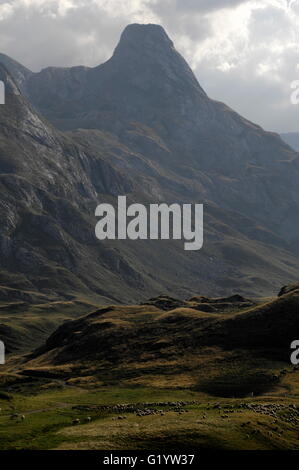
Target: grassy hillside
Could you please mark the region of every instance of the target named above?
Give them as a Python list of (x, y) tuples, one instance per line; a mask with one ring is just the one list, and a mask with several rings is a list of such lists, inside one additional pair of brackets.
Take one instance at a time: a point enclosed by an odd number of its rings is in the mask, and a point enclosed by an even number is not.
[[(0, 417), (0, 449), (122, 449), (168, 450), (197, 448), (202, 449), (298, 449), (298, 382), (292, 384), (292, 393), (287, 397), (274, 393), (258, 398), (234, 399), (214, 399), (205, 394), (187, 388), (129, 387), (105, 386), (93, 383), (79, 385), (45, 381), (33, 384), (21, 385), (19, 390), (10, 393), (10, 400), (0, 399), (2, 409)], [(80, 420), (79, 424), (74, 425), (73, 420)], [(19, 417), (24, 414), (25, 421)], [(12, 418), (16, 414), (20, 415)]]
[(210, 391), (209, 381), (212, 388), (218, 383), (231, 384), (231, 391), (214, 391), (216, 395), (233, 396), (239, 393), (238, 379), (243, 382), (253, 368), (257, 378), (249, 377), (247, 386), (243, 385), (245, 395), (252, 392), (257, 393), (270, 389), (279, 383), (280, 378), (274, 374), (274, 370), (279, 370), (289, 363), (290, 345), (299, 329), (299, 290), (294, 290), (271, 301), (256, 303), (237, 295), (232, 297), (212, 299), (201, 296), (184, 301), (165, 296), (158, 297), (138, 306), (109, 306), (101, 308), (84, 317), (65, 323), (54, 332), (43, 346), (35, 352), (25, 366), (27, 374), (68, 378), (75, 376), (96, 376), (106, 383), (167, 385), (177, 383), (194, 387), (205, 388)]
[[(0, 449), (149, 449), (153, 451), (196, 448), (201, 449), (298, 449), (299, 399), (298, 367), (290, 364), (290, 345), (299, 330), (298, 315), (299, 292), (298, 285), (283, 287), (277, 299), (253, 301), (239, 295), (223, 298), (196, 296), (184, 301), (167, 296), (160, 296), (136, 306), (108, 306), (99, 308), (74, 320), (65, 322), (49, 337), (45, 343), (31, 354), (10, 355), (0, 374)], [(61, 320), (92, 306), (82, 302), (53, 302), (46, 304), (33, 305), (23, 319), (14, 312), (14, 326), (23, 336), (27, 322), (46, 333), (47, 328), (53, 328), (53, 323), (43, 323), (43, 313), (52, 311), (51, 319)], [(13, 309), (24, 308), (16, 303)]]

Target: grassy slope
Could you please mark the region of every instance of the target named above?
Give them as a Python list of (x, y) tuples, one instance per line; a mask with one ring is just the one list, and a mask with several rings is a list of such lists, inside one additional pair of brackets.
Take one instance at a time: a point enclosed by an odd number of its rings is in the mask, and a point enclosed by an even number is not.
[(83, 298), (71, 301), (44, 301), (44, 303), (30, 303), (22, 301), (0, 301), (0, 337), (5, 343), (8, 352), (12, 352), (15, 354), (25, 353), (40, 346), (49, 336), (55, 329), (65, 321), (73, 319), (92, 310), (96, 306)]
[[(145, 388), (99, 387), (91, 389), (79, 387), (67, 387), (41, 391), (36, 395), (23, 395), (14, 393), (10, 402), (1, 400), (2, 408), (0, 420), (0, 449), (133, 449), (168, 450), (176, 448), (264, 449), (294, 449), (299, 447), (297, 430), (299, 421), (298, 404), (298, 387), (296, 395), (286, 398), (273, 395), (257, 399), (231, 400), (215, 400), (197, 392), (185, 390)], [(101, 409), (99, 405), (110, 405), (119, 403), (134, 404), (131, 412), (115, 410), (111, 407), (105, 410)], [(146, 408), (164, 411), (146, 416), (137, 416), (133, 410)], [(24, 413), (27, 418), (23, 421), (10, 418), (12, 405), (15, 412)], [(180, 408), (184, 411), (176, 412), (177, 406), (170, 406), (168, 402), (189, 402)], [(72, 425), (72, 420), (79, 418), (82, 424), (76, 426)], [(92, 423), (86, 423), (87, 415), (92, 417)], [(292, 407), (297, 403), (297, 410)], [(126, 417), (120, 421), (119, 416)]]
[[(24, 359), (11, 357), (0, 375), (0, 389), (9, 395), (9, 400), (0, 392), (0, 449), (133, 449), (170, 450), (175, 448), (264, 449), (298, 449), (299, 399), (298, 368), (293, 367), (286, 358), (283, 343), (270, 345), (273, 337), (276, 343), (276, 330), (282, 331), (283, 325), (287, 324), (295, 336), (298, 307), (298, 291), (288, 293), (275, 301), (255, 306), (238, 307), (218, 299), (194, 299), (185, 305), (178, 305), (175, 299), (164, 298), (151, 301), (150, 305), (104, 308), (70, 323), (55, 333), (42, 354), (24, 364)], [(214, 314), (198, 310), (198, 302), (205, 308), (215, 309)], [(25, 414), (25, 420), (11, 418), (12, 413)], [(73, 425), (71, 420), (79, 418), (81, 425)], [(256, 347), (261, 342), (266, 348)], [(87, 424), (87, 415), (93, 419)], [(151, 411), (144, 416), (146, 408)], [(244, 340), (244, 331), (249, 339)]]

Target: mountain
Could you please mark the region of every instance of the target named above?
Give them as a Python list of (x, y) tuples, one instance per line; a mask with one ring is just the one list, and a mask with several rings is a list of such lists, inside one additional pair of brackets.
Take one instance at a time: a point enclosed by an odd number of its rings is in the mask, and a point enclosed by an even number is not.
[(293, 132), (289, 133), (284, 133), (280, 134), (282, 139), (291, 147), (296, 151), (298, 152), (299, 150), (299, 133)]
[(77, 67), (69, 69), (48, 68), (30, 76), (26, 82), (26, 89), (31, 101), (54, 125), (63, 130), (96, 129), (112, 133), (133, 152), (144, 155), (143, 161), (125, 158), (125, 163), (130, 169), (151, 175), (170, 178), (167, 189), (171, 191), (178, 181), (180, 193), (185, 193), (198, 182), (193, 195), (209, 200), (226, 209), (240, 211), (243, 215), (251, 216), (287, 238), (297, 238), (297, 222), (292, 208), (285, 212), (284, 194), (288, 185), (293, 189), (289, 207), (297, 206), (298, 200), (296, 188), (298, 171), (298, 155), (285, 145), (278, 135), (265, 132), (259, 127), (247, 121), (221, 103), (211, 100), (201, 88), (190, 68), (178, 53), (162, 28), (156, 25), (130, 25), (125, 29), (111, 59), (96, 68)]
[[(291, 345), (299, 328), (298, 175), (298, 154), (276, 134), (269, 133), (238, 115), (225, 105), (209, 98), (161, 26), (132, 24), (125, 29), (111, 59), (98, 67), (48, 68), (35, 74), (7, 56), (0, 54), (0, 78), (6, 85), (6, 104), (0, 107), (0, 338), (9, 356), (0, 373), (1, 428), (1, 449), (153, 449), (159, 451), (178, 449), (298, 449), (298, 367), (290, 363)], [(129, 203), (204, 203), (204, 246), (200, 251), (184, 252), (183, 241), (127, 240), (98, 241), (95, 236), (95, 209), (100, 202), (116, 205), (118, 196), (126, 195)], [(278, 298), (271, 297), (280, 288)]]
[[(133, 24), (125, 29), (111, 59), (98, 67), (48, 68), (35, 74), (6, 56), (0, 55), (3, 78), (16, 91), (8, 90), (8, 100), (1, 115), (0, 142), (1, 216), (4, 222), (1, 228), (1, 282), (4, 297), (14, 301), (34, 291), (53, 298), (91, 297), (102, 303), (117, 302), (133, 302), (163, 292), (181, 297), (203, 292), (225, 295), (237, 292), (255, 295), (269, 295), (283, 283), (296, 281), (299, 275), (298, 254), (298, 183), (299, 177), (298, 154), (285, 144), (277, 134), (269, 133), (243, 118), (223, 104), (210, 99), (200, 86), (191, 70), (161, 26)], [(200, 252), (186, 253), (181, 242), (123, 241), (100, 243), (94, 236), (95, 219), (94, 212), (98, 202), (116, 202), (116, 195), (127, 195), (130, 202), (174, 202), (205, 203), (204, 247)]]
[[(5, 68), (1, 65), (0, 78), (6, 85), (6, 105), (1, 108), (0, 123), (1, 128), (0, 147), (1, 220), (0, 241), (1, 263), (1, 289), (0, 296), (2, 301), (24, 300), (28, 302), (43, 302), (60, 297), (71, 297), (76, 293), (90, 297), (92, 293), (105, 301), (105, 297), (118, 299), (118, 293), (121, 284), (128, 299), (134, 294), (129, 271), (125, 281), (122, 272), (130, 269), (124, 257), (115, 250), (99, 246), (94, 236), (94, 226), (93, 215), (99, 197), (112, 198), (115, 194), (132, 192), (134, 186), (129, 177), (116, 170), (93, 151), (89, 153), (87, 148), (83, 149), (70, 138), (58, 132), (40, 116), (22, 95), (18, 87)], [(113, 265), (118, 266), (119, 276), (111, 271)], [(36, 290), (44, 295), (35, 295)]]

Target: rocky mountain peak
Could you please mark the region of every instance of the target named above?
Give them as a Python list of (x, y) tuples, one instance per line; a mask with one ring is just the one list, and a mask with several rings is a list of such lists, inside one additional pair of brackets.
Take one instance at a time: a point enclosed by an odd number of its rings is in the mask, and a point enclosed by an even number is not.
[(1, 106), (0, 121), (0, 126), (3, 126), (6, 130), (7, 135), (12, 134), (11, 140), (16, 139), (16, 132), (26, 133), (27, 137), (47, 146), (56, 146), (56, 140), (48, 123), (42, 118), (24, 95), (24, 91), (20, 89), (19, 84), (15, 78), (11, 73), (6, 66), (0, 63), (0, 80), (4, 83), (5, 89), (5, 105)]
[(128, 76), (130, 83), (140, 81), (139, 87), (147, 89), (154, 89), (161, 88), (166, 81), (170, 86), (188, 87), (194, 89), (202, 95), (207, 96), (201, 88), (195, 76), (187, 63), (175, 48), (174, 44), (165, 31), (160, 25), (152, 24), (131, 24), (126, 27), (115, 50), (112, 58), (109, 62), (115, 65), (123, 76)]
[(6, 94), (20, 95), (20, 91), (14, 80), (4, 65), (0, 63), (0, 80), (4, 83)]
[(1, 65), (2, 63), (9, 73), (14, 79), (16, 83), (20, 88), (22, 91), (24, 85), (26, 81), (33, 73), (28, 69), (21, 64), (16, 61), (5, 54), (1, 53), (0, 54), (0, 63)]
[(118, 45), (115, 52), (118, 53), (122, 53), (128, 50), (136, 50), (140, 49), (144, 52), (158, 48), (168, 50), (173, 48), (173, 43), (170, 39), (162, 26), (154, 24), (129, 24), (124, 30), (122, 34)]

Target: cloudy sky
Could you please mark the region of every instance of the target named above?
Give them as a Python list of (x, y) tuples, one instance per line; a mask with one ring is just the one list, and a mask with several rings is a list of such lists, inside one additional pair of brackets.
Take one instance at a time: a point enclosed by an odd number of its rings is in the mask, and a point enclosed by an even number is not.
[(299, 79), (299, 0), (69, 0), (0, 0), (0, 52), (4, 52), (35, 71), (50, 65), (63, 66), (82, 65), (95, 66), (109, 58), (124, 27), (133, 22), (162, 24), (175, 43), (176, 47), (186, 58), (195, 72), (201, 84), (211, 97), (225, 102), (246, 117), (269, 130), (282, 131), (299, 131), (299, 107), (290, 103), (291, 82)]

